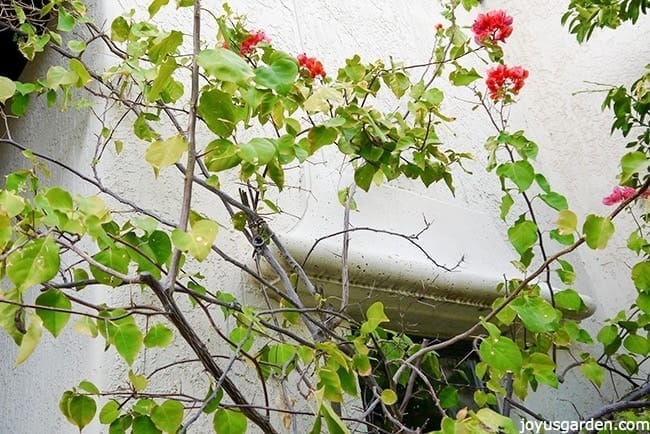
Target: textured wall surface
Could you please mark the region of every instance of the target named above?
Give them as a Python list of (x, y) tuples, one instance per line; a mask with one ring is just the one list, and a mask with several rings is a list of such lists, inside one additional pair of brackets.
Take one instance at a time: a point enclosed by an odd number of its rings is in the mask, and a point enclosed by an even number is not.
[[(515, 30), (506, 47), (506, 63), (525, 66), (531, 74), (511, 115), (512, 129), (523, 129), (540, 147), (538, 163), (556, 190), (565, 193), (572, 208), (580, 215), (586, 212), (607, 213), (600, 201), (615, 183), (616, 163), (622, 152), (621, 137), (609, 137), (610, 115), (599, 110), (602, 94), (574, 93), (592, 86), (585, 81), (604, 83), (629, 83), (640, 73), (649, 56), (650, 46), (638, 42), (650, 40), (649, 20), (643, 17), (641, 25), (597, 33), (583, 48), (559, 24), (564, 4), (550, 0), (534, 2), (485, 0), (481, 9), (505, 8), (515, 18)], [(331, 76), (346, 57), (358, 52), (366, 61), (391, 56), (409, 63), (427, 61), (434, 25), (441, 20), (432, 1), (374, 1), (236, 0), (230, 6), (249, 17), (251, 29), (263, 29), (277, 45), (289, 51), (320, 57)], [(512, 272), (507, 263), (514, 257), (500, 238), (505, 228), (498, 218), (499, 185), (491, 174), (485, 174), (483, 142), (491, 132), (485, 118), (461, 100), (470, 95), (457, 92), (457, 98), (448, 98), (445, 110), (460, 119), (444, 133), (447, 141), (476, 154), (476, 160), (468, 165), (474, 176), (456, 173), (457, 196), (454, 200), (444, 186), (438, 184), (426, 189), (401, 181), (394, 186), (375, 190), (370, 198), (359, 192), (362, 211), (353, 217), (356, 224), (362, 224), (368, 216), (376, 227), (414, 233), (413, 219), (404, 218), (403, 222), (387, 221), (402, 212), (410, 216), (435, 214), (437, 210), (425, 208), (448, 202), (481, 216), (479, 228), (453, 226), (454, 211), (446, 211), (430, 230), (455, 233), (469, 245), (475, 237), (471, 234), (489, 232), (470, 253), (461, 245), (425, 245), (444, 258), (465, 252), (475, 268), (487, 269), (497, 276)], [(56, 410), (62, 390), (87, 378), (106, 388), (117, 387), (124, 365), (115, 363), (113, 349), (104, 354), (102, 342), (80, 338), (69, 330), (57, 342), (44, 335), (43, 344), (25, 365), (13, 368), (16, 350), (6, 336), (0, 336), (0, 433), (27, 434), (42, 432), (71, 433), (76, 432)], [(19, 140), (50, 155), (65, 155), (69, 164), (88, 170), (98, 124), (86, 114), (72, 110), (61, 114), (37, 105), (30, 115), (13, 126)], [(596, 313), (586, 322), (593, 330), (634, 292), (628, 278), (622, 229), (609, 248), (598, 252), (583, 250), (573, 258), (583, 272), (575, 288), (593, 297), (597, 305)], [(295, 185), (312, 191), (318, 198), (295, 189), (289, 191), (290, 196), (279, 203), (294, 216), (314, 220), (314, 238), (327, 227), (340, 227), (342, 211), (336, 201), (336, 191), (350, 183), (350, 174), (325, 154), (319, 158), (328, 162), (291, 175)], [(170, 186), (180, 178), (168, 170), (155, 183), (150, 168), (129, 163), (144, 153), (143, 143), (132, 143), (123, 154), (99, 165), (105, 183), (147, 207), (163, 206), (169, 217), (178, 215), (180, 190)], [(602, 400), (590, 386), (576, 387), (570, 375), (559, 393), (546, 390), (530, 401), (551, 418), (571, 418), (576, 416), (570, 405), (555, 399), (561, 395), (586, 413)], [(249, 302), (259, 297), (235, 269), (215, 261), (205, 265), (212, 287), (226, 289)], [(115, 1), (96, 5), (98, 22), (132, 7), (146, 8), (147, 1)], [(186, 390), (201, 390), (200, 375), (183, 383), (177, 378), (192, 376), (185, 372), (163, 378), (163, 385)], [(219, 237), (220, 248), (250, 257), (250, 249), (223, 230)], [(399, 209), (405, 189), (422, 198), (423, 209)], [(51, 182), (91, 193), (90, 188), (56, 171)], [(171, 9), (162, 14), (173, 26), (188, 25), (187, 14), (178, 14)], [(3, 149), (0, 153), (2, 171), (22, 163)], [(215, 218), (226, 218), (213, 212), (212, 198), (203, 197), (198, 208)], [(252, 399), (258, 391), (257, 382), (242, 377), (242, 383)], [(392, 265), (408, 263), (409, 251), (398, 248)], [(287, 216), (276, 223), (288, 231), (301, 219)], [(51, 56), (43, 56), (31, 70), (46, 69)], [(113, 300), (126, 300), (139, 294), (115, 292)], [(164, 362), (151, 355), (142, 369)], [(371, 242), (356, 236), (359, 250)], [(117, 131), (123, 140), (131, 139), (129, 130)], [(373, 203), (391, 204), (382, 210), (375, 209)], [(96, 424), (86, 432), (101, 432)], [(464, 16), (464, 25), (471, 25), (472, 19)], [(97, 57), (98, 65), (111, 60)], [(479, 71), (485, 71), (485, 65), (477, 63)], [(205, 2), (209, 8), (216, 2)]]

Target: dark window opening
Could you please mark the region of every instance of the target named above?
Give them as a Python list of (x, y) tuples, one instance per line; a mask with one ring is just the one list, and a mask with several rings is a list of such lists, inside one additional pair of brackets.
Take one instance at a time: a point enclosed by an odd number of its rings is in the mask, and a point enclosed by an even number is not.
[[(471, 342), (462, 342), (439, 351), (437, 355), (433, 353), (423, 358), (418, 368), (426, 377), (449, 415), (455, 415), (461, 408), (478, 409), (473, 400), (475, 391), (485, 389), (481, 381), (475, 376), (475, 369), (478, 358), (472, 348)], [(402, 412), (404, 424), (414, 429), (421, 428), (423, 433), (440, 429), (442, 417), (425, 382), (418, 376), (413, 377), (415, 381), (409, 386), (410, 369), (406, 371), (396, 386), (398, 398), (396, 405), (399, 409), (409, 388), (411, 397)], [(381, 389), (390, 388), (388, 376), (393, 376), (399, 366), (397, 361), (405, 357), (402, 353), (404, 347), (396, 342), (417, 344), (422, 342), (422, 338), (396, 335), (388, 337), (379, 343), (383, 357), (377, 357), (372, 371)], [(374, 434), (394, 431), (394, 424), (385, 416), (382, 407), (378, 406), (368, 415), (367, 420), (371, 425), (367, 431)], [(362, 380), (362, 393), (365, 408), (375, 399), (371, 385)], [(395, 361), (385, 364), (378, 361), (382, 359)], [(452, 391), (457, 389), (457, 394)]]
[(4, 76), (13, 80), (17, 80), (24, 69), (28, 61), (22, 54), (19, 49), (18, 42), (18, 34), (13, 30), (20, 26), (16, 11), (14, 4), (21, 8), (30, 23), (39, 31), (43, 31), (47, 22), (47, 17), (40, 17), (40, 11), (43, 6), (44, 0), (0, 0), (0, 75)]

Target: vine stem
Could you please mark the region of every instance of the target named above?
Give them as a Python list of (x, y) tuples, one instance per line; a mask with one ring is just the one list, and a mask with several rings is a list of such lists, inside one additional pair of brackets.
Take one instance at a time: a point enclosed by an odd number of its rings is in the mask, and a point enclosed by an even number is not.
[[(196, 163), (196, 137), (197, 111), (199, 92), (199, 74), (198, 55), (200, 51), (201, 0), (194, 0), (193, 29), (193, 44), (191, 74), (191, 89), (189, 119), (189, 124), (186, 136), (188, 144), (188, 152), (184, 182), (184, 189), (181, 210), (177, 228), (182, 231), (187, 230), (191, 206), (194, 174)], [(168, 275), (165, 285), (170, 292), (174, 287), (180, 266), (181, 251), (176, 247), (173, 253)]]

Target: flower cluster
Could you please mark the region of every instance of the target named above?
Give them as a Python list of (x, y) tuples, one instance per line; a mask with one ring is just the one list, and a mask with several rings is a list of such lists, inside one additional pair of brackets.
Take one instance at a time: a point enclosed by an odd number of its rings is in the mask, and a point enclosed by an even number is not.
[[(610, 195), (606, 196), (602, 201), (603, 204), (609, 206), (622, 202), (628, 199), (636, 194), (637, 190), (631, 187), (627, 186), (615, 186)], [(641, 195), (642, 198), (646, 199), (650, 197), (650, 190), (645, 190)]]
[(495, 11), (490, 11), (485, 14), (479, 14), (472, 26), (472, 30), (475, 36), (475, 41), (480, 45), (492, 44), (496, 45), (499, 41), (504, 42), (507, 37), (512, 33), (513, 29), (512, 25), (513, 21), (512, 17), (507, 15), (504, 10), (493, 10)]
[(299, 55), (298, 54), (297, 58), (299, 65), (307, 70), (312, 78), (319, 76), (325, 79), (326, 75), (323, 66), (321, 62), (315, 58), (311, 57), (307, 57), (305, 53), (303, 53)]
[(260, 42), (264, 41), (268, 42), (270, 41), (264, 32), (260, 31), (251, 34), (243, 40), (241, 44), (240, 53), (242, 56), (250, 54), (253, 50)]
[(520, 66), (510, 67), (500, 63), (496, 68), (489, 69), (488, 72), (486, 82), (491, 98), (495, 101), (506, 99), (510, 93), (516, 95), (523, 86), (525, 80), (529, 75), (528, 71)]

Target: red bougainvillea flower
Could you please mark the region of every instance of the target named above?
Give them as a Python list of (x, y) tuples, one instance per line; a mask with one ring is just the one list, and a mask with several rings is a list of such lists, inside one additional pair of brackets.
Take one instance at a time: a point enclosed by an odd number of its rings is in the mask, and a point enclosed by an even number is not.
[(475, 41), (479, 44), (484, 45), (488, 43), (496, 44), (499, 42), (505, 42), (505, 39), (512, 33), (513, 29), (512, 25), (513, 21), (512, 17), (507, 15), (504, 10), (493, 10), (495, 11), (490, 11), (485, 14), (479, 14), (472, 26), (472, 30), (475, 36)]
[(504, 99), (511, 93), (516, 95), (524, 85), (524, 81), (529, 75), (528, 71), (520, 66), (510, 67), (500, 63), (496, 68), (489, 69), (487, 75), (486, 83), (492, 99), (496, 101)]
[(307, 57), (305, 53), (296, 56), (300, 66), (308, 71), (311, 77), (314, 78), (317, 76), (321, 76), (322, 78), (326, 78), (326, 73), (321, 62), (315, 58), (311, 57)]
[(436, 31), (439, 31), (443, 29), (443, 24), (441, 23), (437, 23), (435, 26)]
[(269, 42), (270, 40), (263, 31), (259, 31), (251, 34), (243, 40), (241, 44), (240, 52), (241, 56), (250, 54), (253, 50), (260, 42), (264, 41)]
[[(627, 186), (615, 186), (612, 191), (610, 195), (606, 196), (602, 201), (603, 204), (609, 206), (622, 202), (628, 199), (633, 196), (637, 192), (634, 188)], [(646, 199), (650, 197), (650, 190), (647, 190), (641, 194), (642, 198)]]

